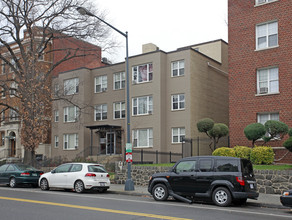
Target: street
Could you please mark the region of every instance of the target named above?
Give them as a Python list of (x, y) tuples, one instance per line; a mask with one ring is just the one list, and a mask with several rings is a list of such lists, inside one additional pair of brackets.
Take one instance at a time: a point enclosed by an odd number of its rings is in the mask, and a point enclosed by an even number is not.
[(88, 192), (83, 194), (79, 194), (72, 192), (67, 192), (58, 190), (42, 191), (38, 188), (17, 188), (13, 189), (5, 186), (0, 186), (0, 206), (1, 220), (40, 220), (49, 220), (56, 219), (69, 220), (114, 219), (124, 220), (135, 219), (182, 219), (206, 220), (221, 219), (256, 220), (263, 219), (267, 220), (282, 219), (292, 219), (292, 212), (288, 209), (276, 209), (255, 207), (249, 206), (221, 208), (210, 204), (205, 204), (195, 203), (190, 205), (185, 203), (173, 201), (161, 202), (157, 202), (150, 197), (131, 196), (107, 193)]

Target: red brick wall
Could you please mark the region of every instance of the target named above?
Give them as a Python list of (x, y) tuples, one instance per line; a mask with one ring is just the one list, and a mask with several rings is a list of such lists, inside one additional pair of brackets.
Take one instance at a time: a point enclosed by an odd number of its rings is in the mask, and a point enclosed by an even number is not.
[[(231, 146), (240, 145), (251, 146), (251, 141), (247, 140), (243, 132), (244, 128), (249, 124), (257, 122), (257, 113), (279, 112), (280, 120), (292, 128), (292, 38), (292, 24), (291, 20), (292, 0), (283, 0), (255, 7), (255, 0), (246, 0), (242, 1), (234, 0), (228, 0), (229, 20), (228, 18), (229, 34), (229, 102), (230, 110), (229, 116), (230, 140)], [(270, 66), (278, 66), (279, 70), (279, 94), (271, 95), (256, 96), (257, 91), (256, 76), (256, 70), (259, 68), (269, 67)], [(255, 30), (256, 24), (267, 22), (274, 20), (278, 20), (278, 39), (279, 47), (271, 49), (256, 51), (256, 37)], [(272, 146), (282, 146), (282, 142), (273, 141), (268, 144)]]
[(84, 55), (86, 56), (78, 57), (69, 60), (62, 63), (54, 69), (54, 76), (61, 72), (67, 71), (83, 67), (92, 68), (94, 68), (99, 67), (104, 65), (101, 61), (101, 48), (83, 41), (72, 38), (61, 38), (59, 39), (54, 39), (53, 42), (53, 49), (58, 51), (53, 53), (53, 64), (55, 64), (59, 61), (63, 59), (67, 54), (70, 50), (71, 55), (69, 56), (72, 56), (76, 51), (77, 48), (78, 50), (77, 55)]

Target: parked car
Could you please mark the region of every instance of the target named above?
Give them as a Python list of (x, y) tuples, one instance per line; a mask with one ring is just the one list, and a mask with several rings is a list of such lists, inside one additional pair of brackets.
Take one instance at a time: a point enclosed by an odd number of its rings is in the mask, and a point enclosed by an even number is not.
[(78, 193), (82, 193), (87, 189), (95, 189), (101, 192), (105, 192), (109, 189), (110, 185), (109, 175), (103, 166), (99, 164), (87, 163), (67, 163), (59, 166), (50, 172), (43, 174), (39, 180), (39, 185), (42, 190), (48, 190), (52, 188), (72, 189)]
[(259, 195), (256, 190), (257, 188), (256, 182), (253, 171), (253, 167), (250, 161), (246, 159), (235, 158), (231, 157), (207, 156), (201, 156), (197, 157), (192, 157), (184, 158), (177, 162), (169, 172), (153, 174), (150, 179), (148, 187), (148, 191), (151, 193), (155, 200), (160, 201), (167, 200), (168, 196), (172, 196), (176, 199), (185, 201), (191, 203), (193, 198), (200, 197), (212, 198), (213, 203), (219, 206), (229, 206), (232, 202), (240, 205), (245, 203), (249, 197), (249, 199), (256, 199)]
[(287, 192), (286, 190), (280, 198), (280, 200), (283, 206), (292, 207), (292, 190), (287, 190)]
[(5, 164), (0, 167), (0, 184), (6, 184), (13, 188), (21, 184), (30, 184), (34, 187), (38, 187), (38, 182), (39, 178), (43, 173), (43, 172), (29, 165), (21, 164)]

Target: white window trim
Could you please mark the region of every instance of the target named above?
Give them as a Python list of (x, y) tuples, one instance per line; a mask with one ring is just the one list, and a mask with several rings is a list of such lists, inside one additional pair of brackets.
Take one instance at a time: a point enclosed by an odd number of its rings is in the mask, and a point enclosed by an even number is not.
[[(171, 62), (171, 77), (178, 77), (186, 75), (185, 74), (185, 60), (179, 60)], [(175, 64), (176, 62), (178, 66), (177, 71), (178, 71), (178, 75), (176, 76), (173, 75), (173, 70), (175, 70), (173, 67), (174, 62)], [(183, 69), (181, 68), (180, 67), (180, 62), (183, 62), (183, 67), (184, 65), (183, 70), (184, 68), (184, 73), (183, 74), (179, 74), (180, 73), (180, 69)]]
[[(138, 84), (150, 82), (153, 80), (153, 64), (151, 63), (145, 63), (147, 64), (143, 64), (135, 66), (132, 67), (132, 84)], [(139, 77), (139, 67), (141, 66), (145, 66), (143, 65), (147, 65), (147, 80), (141, 82), (140, 83), (138, 79)], [(150, 71), (150, 65), (152, 65), (152, 71)], [(152, 79), (150, 79), (150, 73), (152, 73)], [(137, 71), (133, 70), (136, 68), (137, 68)]]
[[(280, 116), (279, 112), (268, 112), (266, 113), (257, 113), (257, 122), (260, 123), (261, 123), (260, 120), (260, 115), (268, 115), (268, 120), (266, 121), (271, 120), (273, 120), (271, 118), (271, 114), (278, 114), (279, 121), (280, 120)], [(280, 138), (274, 138), (271, 140), (280, 140)], [(259, 140), (260, 141), (264, 139), (261, 138), (257, 140)], [(266, 134), (267, 136), (267, 133)]]
[[(125, 82), (124, 84), (126, 83), (125, 76), (125, 72), (118, 72), (118, 73), (114, 73), (113, 80), (113, 90), (118, 90), (125, 89), (125, 85), (123, 88), (122, 84), (123, 86), (123, 81)], [(120, 80), (119, 81), (115, 81), (115, 76), (118, 75), (119, 73), (120, 78)], [(119, 82), (119, 88), (115, 88), (115, 83), (118, 82)], [(123, 78), (124, 75), (124, 80)]]
[(267, 0), (265, 1), (267, 2), (259, 3), (259, 0), (255, 0), (255, 7), (265, 5), (271, 3), (279, 1), (277, 0), (269, 0), (271, 1)]
[[(95, 106), (94, 111), (94, 121), (104, 121), (108, 119), (108, 107), (107, 109), (106, 107), (106, 112), (103, 111), (105, 105), (107, 107), (107, 104), (99, 104)], [(97, 119), (96, 114), (98, 113), (97, 111), (97, 107), (100, 106), (101, 106), (101, 110), (100, 115), (101, 113), (101, 119)], [(105, 119), (103, 119), (103, 114), (106, 113), (107, 118)]]
[[(257, 94), (255, 95), (259, 96), (264, 95), (279, 94), (279, 68), (276, 66), (272, 67), (257, 69)], [(267, 80), (268, 84), (267, 89), (268, 87), (268, 92), (266, 93), (261, 93), (260, 90), (259, 71), (261, 70), (267, 70), (268, 72), (268, 78)], [(270, 82), (272, 81), (276, 81), (274, 80), (270, 80), (270, 70), (276, 68), (278, 69), (278, 91), (276, 92), (270, 92), (271, 88), (270, 87)]]
[(55, 143), (54, 146), (56, 148), (60, 147), (59, 146), (59, 136), (55, 135), (54, 138), (55, 139), (54, 142)]
[(54, 111), (54, 116), (55, 122), (59, 122), (59, 111), (57, 110)]
[[(132, 139), (133, 147), (136, 148), (148, 148), (153, 147), (153, 140), (154, 142), (153, 135), (153, 128), (140, 128), (142, 129), (138, 129), (132, 130)], [(147, 145), (145, 146), (140, 146), (138, 145), (139, 143), (139, 137), (138, 135), (140, 130), (147, 130)], [(134, 146), (135, 138), (136, 137), (137, 137), (136, 140), (137, 138), (137, 146)], [(152, 144), (151, 142), (150, 140), (152, 140)]]
[[(255, 37), (256, 47), (255, 51), (260, 51), (264, 50), (271, 49), (279, 47), (279, 24), (278, 20), (269, 20), (271, 21), (262, 22), (264, 23), (259, 23), (255, 25)], [(272, 24), (270, 23), (274, 23), (277, 22), (278, 29), (277, 30), (277, 45), (268, 47), (268, 35), (269, 37), (268, 32), (266, 36), (267, 38), (267, 46), (263, 48), (258, 48), (258, 36), (257, 32), (258, 26)]]
[[(64, 80), (63, 84), (64, 86), (64, 95), (71, 95), (78, 94), (79, 92), (79, 78), (71, 78), (73, 79), (68, 79)], [(71, 81), (73, 82), (73, 88), (69, 88), (69, 90), (66, 89), (68, 89), (67, 86), (69, 84), (65, 85), (67, 81), (68, 82)]]
[[(68, 107), (64, 107), (64, 122), (66, 123), (70, 122), (74, 122), (78, 121), (78, 108), (75, 106), (66, 106)], [(68, 117), (70, 116), (69, 113), (70, 111), (69, 110), (70, 108), (74, 108), (74, 114), (73, 112), (74, 116), (72, 117)], [(73, 118), (75, 119), (72, 119)]]
[[(79, 138), (77, 133), (73, 134), (64, 134), (63, 137), (63, 150), (74, 150), (78, 149), (78, 146)], [(73, 136), (74, 139), (75, 137), (75, 144), (74, 148), (69, 148), (69, 136)]]
[[(101, 75), (103, 76), (99, 76), (95, 77), (94, 84), (94, 91), (95, 93), (99, 93), (107, 91), (107, 83), (108, 85), (107, 75)], [(97, 91), (96, 86), (99, 85), (100, 85), (100, 91)], [(106, 78), (106, 83), (103, 83), (104, 78)], [(100, 79), (101, 83), (97, 83), (97, 80)]]
[[(126, 108), (125, 103), (126, 105), (125, 101), (119, 101), (121, 102), (117, 102), (113, 103), (113, 119), (125, 119), (125, 117), (122, 117), (122, 113), (122, 112), (126, 110)], [(115, 116), (115, 112), (118, 111), (120, 112), (120, 116), (121, 116), (120, 118), (116, 118)], [(119, 104), (119, 109), (117, 109), (119, 110), (115, 109), (115, 105), (118, 104)], [(122, 109), (122, 105), (124, 102), (125, 109)], [(126, 115), (126, 112), (125, 113)]]
[[(175, 94), (171, 95), (171, 109), (172, 111), (176, 111), (185, 110), (186, 100), (185, 94), (183, 93), (179, 94)], [(178, 96), (178, 108), (176, 109), (173, 108), (173, 103), (174, 105), (173, 98), (174, 96)], [(180, 104), (181, 101), (179, 99), (180, 95), (184, 95), (184, 108), (180, 108), (179, 102)]]
[[(151, 115), (153, 112), (153, 97), (151, 96), (140, 96), (142, 97), (138, 97), (132, 98), (132, 116), (136, 116)], [(138, 112), (139, 108), (139, 99), (143, 99), (141, 98), (147, 98), (147, 108), (146, 113), (140, 113)], [(134, 114), (134, 110), (135, 106), (137, 109), (137, 114)], [(135, 105), (134, 104), (134, 100), (137, 100), (137, 106)], [(150, 103), (150, 102), (150, 97), (152, 101), (152, 103)]]
[[(176, 144), (181, 143), (183, 142), (179, 140), (181, 140), (181, 136), (184, 136), (185, 138), (185, 127), (174, 127), (176, 128), (172, 128), (172, 144)], [(178, 136), (177, 134), (178, 138), (178, 140), (176, 143), (174, 140), (174, 129), (178, 129)], [(180, 131), (183, 129), (184, 129), (184, 134)]]

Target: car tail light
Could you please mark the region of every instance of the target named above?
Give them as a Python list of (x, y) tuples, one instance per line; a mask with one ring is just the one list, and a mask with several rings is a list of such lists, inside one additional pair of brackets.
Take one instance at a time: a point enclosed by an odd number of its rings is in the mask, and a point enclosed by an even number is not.
[(26, 172), (22, 173), (21, 172), (20, 176), (30, 176), (30, 173)]
[(110, 176), (108, 173), (107, 175), (108, 179)]
[(284, 192), (283, 195), (285, 196), (289, 196), (289, 192)]
[(243, 177), (236, 177), (236, 181), (242, 186), (246, 185), (245, 184)]
[(44, 174), (43, 172), (40, 172), (40, 176)]
[(96, 177), (96, 174), (92, 173), (88, 173), (84, 176), (87, 177)]

